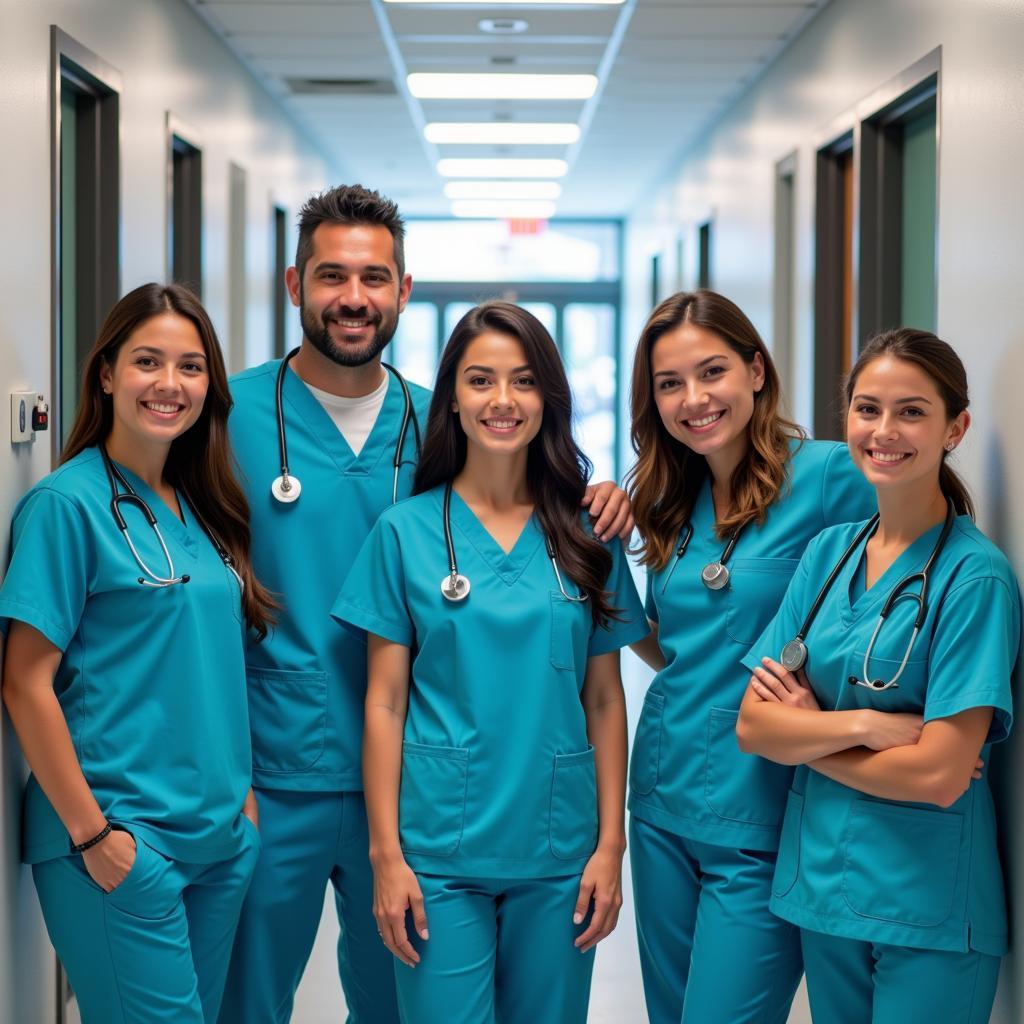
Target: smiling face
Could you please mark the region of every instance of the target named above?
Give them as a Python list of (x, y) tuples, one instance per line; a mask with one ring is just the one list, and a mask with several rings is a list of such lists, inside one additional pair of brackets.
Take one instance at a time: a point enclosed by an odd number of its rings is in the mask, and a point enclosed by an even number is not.
[(104, 363), (100, 371), (100, 382), (104, 392), (112, 396), (113, 410), (111, 437), (119, 446), (169, 446), (172, 441), (190, 428), (201, 414), (209, 385), (207, 358), (198, 330), (190, 320), (176, 313), (166, 312), (143, 322), (119, 348), (112, 365)]
[(886, 354), (867, 363), (856, 378), (847, 415), (847, 439), (852, 458), (870, 483), (878, 489), (938, 486), (938, 474), (945, 452), (956, 447), (971, 421), (966, 410), (951, 420), (934, 380), (915, 364)]
[(361, 366), (376, 358), (394, 335), (400, 314), (405, 307), (412, 286), (411, 277), (399, 278), (394, 256), (394, 241), (387, 227), (374, 224), (344, 224), (325, 222), (316, 227), (312, 237), (313, 252), (305, 266), (302, 281), (294, 267), (287, 270), (286, 281), (293, 304), (299, 306), (304, 335), (316, 349), (332, 361), (344, 366)]
[(525, 450), (541, 428), (544, 406), (543, 396), (520, 341), (511, 335), (486, 330), (468, 343), (461, 356), (456, 371), (452, 410), (457, 413), (469, 445), (492, 454), (510, 455)]
[(764, 386), (764, 365), (759, 353), (749, 364), (718, 334), (691, 323), (684, 323), (660, 336), (651, 349), (652, 381), (655, 403), (665, 428), (672, 437), (707, 459), (713, 474), (719, 477), (718, 467), (725, 473), (731, 473), (746, 451), (749, 443), (749, 426), (754, 407), (755, 395)]

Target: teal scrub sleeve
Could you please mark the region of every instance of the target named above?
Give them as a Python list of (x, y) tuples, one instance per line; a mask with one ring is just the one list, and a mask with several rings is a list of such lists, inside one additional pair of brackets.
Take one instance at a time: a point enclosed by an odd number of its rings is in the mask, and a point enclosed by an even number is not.
[(850, 522), (858, 522), (867, 519), (877, 511), (877, 498), (874, 490), (854, 464), (846, 444), (836, 445), (827, 458), (822, 479), (821, 512), (824, 525), (829, 526)]
[[(83, 516), (68, 497), (44, 487), (29, 494), (15, 515), (12, 531), (12, 554), (9, 567), (0, 590), (0, 633), (6, 634), (10, 620), (15, 619), (34, 627), (62, 652), (66, 649), (78, 627), (89, 592), (89, 581), (94, 578), (95, 549), (86, 542)], [(112, 517), (109, 529), (117, 530)]]
[(1020, 643), (1021, 613), (1017, 588), (1000, 577), (990, 576), (962, 582), (944, 597), (935, 625), (928, 658), (928, 678), (924, 714), (925, 722), (948, 717), (974, 707), (992, 706), (995, 710), (986, 743), (999, 742), (1009, 735), (1013, 716), (1011, 678)]
[(778, 659), (785, 644), (794, 638), (804, 620), (817, 592), (811, 577), (816, 558), (819, 536), (809, 543), (786, 590), (780, 607), (761, 635), (741, 660), (741, 664), (752, 672), (755, 667), (759, 666), (763, 657)]
[(330, 613), (336, 621), (360, 634), (372, 633), (392, 642), (411, 647), (415, 637), (415, 630), (408, 610), (402, 550), (396, 527), (386, 519), (380, 519), (374, 526), (356, 557)]
[(638, 595), (629, 565), (620, 541), (616, 539), (606, 545), (612, 556), (612, 565), (605, 588), (610, 594), (612, 607), (618, 609), (618, 619), (611, 620), (607, 626), (598, 626), (592, 630), (588, 648), (588, 657), (608, 653), (643, 639), (650, 631), (643, 605)]
[(646, 573), (646, 589), (644, 603), (644, 608), (647, 619), (651, 622), (658, 623), (659, 619), (654, 593), (656, 575), (649, 568)]

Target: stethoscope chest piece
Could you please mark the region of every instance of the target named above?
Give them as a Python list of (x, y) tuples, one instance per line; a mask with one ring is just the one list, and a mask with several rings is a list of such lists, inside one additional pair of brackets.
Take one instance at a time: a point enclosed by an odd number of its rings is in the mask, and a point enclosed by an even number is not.
[(462, 602), (468, 595), (471, 588), (469, 579), (460, 573), (446, 575), (441, 581), (440, 588), (442, 596), (447, 600), (453, 602)]
[(291, 503), (297, 500), (301, 493), (301, 483), (297, 477), (290, 475), (280, 475), (271, 483), (271, 493), (278, 502), (285, 503)]
[(701, 581), (709, 590), (718, 591), (723, 589), (729, 584), (730, 569), (721, 561), (706, 564), (701, 571)]
[(780, 658), (781, 663), (788, 672), (796, 672), (806, 664), (808, 653), (807, 647), (803, 640), (796, 638), (787, 643), (782, 650)]

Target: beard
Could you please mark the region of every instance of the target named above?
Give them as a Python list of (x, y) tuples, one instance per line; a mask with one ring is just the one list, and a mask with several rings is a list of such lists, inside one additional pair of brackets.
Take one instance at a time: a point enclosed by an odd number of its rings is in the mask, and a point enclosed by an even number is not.
[[(348, 367), (363, 366), (376, 358), (392, 339), (398, 324), (397, 310), (393, 316), (377, 314), (374, 333), (368, 342), (360, 346), (349, 345), (339, 346), (331, 338), (329, 326), (330, 319), (339, 315), (325, 312), (318, 317), (306, 306), (303, 295), (300, 304), (300, 318), (304, 335), (319, 352), (337, 364)], [(354, 319), (367, 318), (364, 311), (349, 314)], [(340, 317), (345, 318), (344, 306)]]

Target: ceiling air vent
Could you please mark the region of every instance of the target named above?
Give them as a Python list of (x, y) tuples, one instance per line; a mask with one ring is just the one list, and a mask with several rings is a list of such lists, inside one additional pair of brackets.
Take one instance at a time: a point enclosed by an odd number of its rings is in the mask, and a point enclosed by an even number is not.
[(396, 87), (391, 79), (343, 78), (289, 78), (285, 80), (291, 93), (297, 95), (363, 96), (371, 95), (396, 95)]

